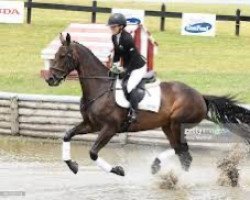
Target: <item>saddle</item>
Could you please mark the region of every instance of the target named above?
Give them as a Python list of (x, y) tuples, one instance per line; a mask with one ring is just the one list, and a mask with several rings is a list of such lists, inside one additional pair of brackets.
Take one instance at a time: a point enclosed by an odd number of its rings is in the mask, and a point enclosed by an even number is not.
[[(145, 75), (135, 89), (134, 88), (130, 94), (128, 94), (127, 89), (127, 85), (129, 77), (130, 74), (126, 74), (126, 77), (124, 77), (121, 85), (124, 93), (125, 98), (130, 102), (130, 98), (134, 103), (137, 102), (138, 104), (144, 99), (146, 90), (146, 84), (156, 82), (156, 75), (154, 71), (151, 71), (145, 74)], [(131, 123), (130, 119), (130, 115), (128, 114), (127, 118), (125, 120), (122, 124), (121, 129), (122, 132), (124, 132), (128, 131), (128, 129)]]
[(134, 99), (138, 102), (139, 102), (144, 98), (145, 94), (146, 88), (145, 89), (146, 84), (153, 83), (156, 81), (156, 73), (154, 71), (150, 71), (146, 73), (140, 82), (135, 89), (134, 93), (133, 91), (133, 96), (134, 97), (130, 97), (127, 91), (127, 85), (129, 77), (129, 74), (124, 78), (122, 84), (122, 88), (124, 92), (125, 96), (128, 101), (132, 98), (132, 100)]

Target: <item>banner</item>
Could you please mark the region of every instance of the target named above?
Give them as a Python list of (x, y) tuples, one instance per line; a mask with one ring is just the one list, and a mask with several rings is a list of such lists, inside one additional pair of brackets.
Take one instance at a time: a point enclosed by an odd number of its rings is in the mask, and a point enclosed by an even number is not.
[(18, 1), (0, 1), (0, 23), (23, 23), (24, 19), (24, 2)]
[(118, 9), (114, 8), (113, 10), (112, 8), (112, 13), (120, 13), (124, 14), (127, 20), (127, 23), (130, 24), (143, 24), (144, 22), (144, 18), (145, 14), (143, 10), (123, 9)]
[(184, 35), (188, 35), (207, 36), (215, 36), (216, 28), (215, 30), (216, 20), (216, 15), (214, 14), (209, 14), (191, 13), (183, 13), (182, 20), (182, 27), (181, 34)]

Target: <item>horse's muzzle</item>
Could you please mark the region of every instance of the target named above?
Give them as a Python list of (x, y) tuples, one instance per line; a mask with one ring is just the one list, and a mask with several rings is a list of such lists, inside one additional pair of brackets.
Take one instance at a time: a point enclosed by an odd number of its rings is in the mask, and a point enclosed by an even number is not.
[(51, 75), (48, 79), (44, 80), (48, 83), (49, 86), (58, 86), (60, 83), (62, 79), (55, 77), (57, 76)]

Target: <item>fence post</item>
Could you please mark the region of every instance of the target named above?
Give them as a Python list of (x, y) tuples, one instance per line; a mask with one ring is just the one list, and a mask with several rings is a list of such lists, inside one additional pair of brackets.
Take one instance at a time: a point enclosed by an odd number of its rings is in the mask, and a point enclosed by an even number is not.
[(164, 3), (163, 3), (161, 7), (161, 19), (160, 26), (160, 30), (163, 31), (165, 30), (165, 15), (166, 7)]
[(14, 135), (18, 135), (19, 133), (19, 119), (18, 102), (18, 98), (15, 96), (10, 99), (11, 104), (10, 105), (11, 113), (10, 117), (11, 129), (11, 134)]
[(92, 20), (91, 18), (92, 23), (96, 23), (96, 17), (97, 5), (97, 1), (95, 0), (92, 2)]
[(236, 20), (235, 31), (235, 35), (238, 36), (240, 35), (240, 17), (241, 11), (242, 10), (238, 9), (236, 11)]
[(30, 24), (31, 24), (32, 9), (32, 0), (28, 0), (27, 3), (27, 23)]

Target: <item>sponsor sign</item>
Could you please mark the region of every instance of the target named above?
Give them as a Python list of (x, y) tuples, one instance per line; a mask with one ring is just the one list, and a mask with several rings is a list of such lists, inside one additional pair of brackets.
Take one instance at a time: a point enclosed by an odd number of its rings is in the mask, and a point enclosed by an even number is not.
[(0, 23), (23, 23), (24, 19), (24, 2), (18, 1), (0, 1)]
[(127, 20), (127, 23), (130, 24), (143, 24), (144, 22), (144, 18), (145, 14), (143, 10), (139, 10), (123, 9), (118, 9), (114, 8), (113, 10), (112, 8), (112, 13), (120, 13), (124, 14)]
[(189, 35), (208, 36), (215, 36), (216, 15), (214, 14), (209, 14), (191, 13), (183, 13), (182, 22), (182, 27), (181, 34), (184, 35)]

